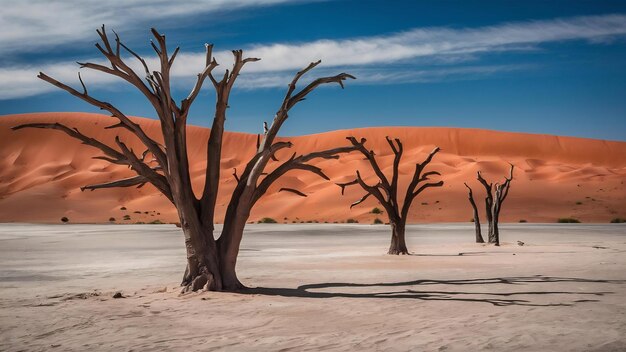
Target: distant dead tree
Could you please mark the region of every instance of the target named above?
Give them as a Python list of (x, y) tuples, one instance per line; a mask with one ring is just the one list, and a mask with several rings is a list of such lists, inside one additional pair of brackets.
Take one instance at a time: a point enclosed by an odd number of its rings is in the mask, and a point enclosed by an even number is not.
[(444, 181), (428, 182), (430, 176), (441, 174), (436, 171), (423, 172), (424, 168), (429, 164), (434, 156), (441, 149), (438, 147), (434, 148), (423, 162), (416, 164), (412, 180), (407, 187), (402, 206), (398, 199), (398, 189), (399, 167), (403, 151), (403, 146), (400, 140), (385, 137), (394, 154), (393, 168), (391, 182), (383, 173), (376, 160), (374, 151), (364, 147), (365, 139), (358, 141), (353, 137), (348, 137), (353, 146), (364, 155), (379, 180), (376, 185), (368, 185), (361, 176), (360, 171), (356, 170), (356, 179), (346, 183), (339, 183), (343, 194), (347, 186), (358, 184), (366, 191), (365, 195), (357, 201), (351, 204), (351, 208), (365, 201), (369, 196), (373, 195), (385, 209), (391, 226), (392, 232), (391, 242), (388, 253), (393, 255), (408, 254), (405, 238), (405, 231), (409, 208), (416, 196), (426, 189), (432, 187), (441, 187)]
[(473, 193), (471, 187), (466, 184), (468, 183), (464, 183), (464, 184), (468, 189), (468, 198), (471, 205), (473, 209), (473, 221), (475, 225), (475, 236), (476, 234), (475, 241), (477, 243), (484, 243), (484, 240), (482, 236), (481, 229), (480, 220), (478, 210), (475, 202), (473, 197)]
[[(294, 154), (271, 171), (267, 167), (270, 160), (276, 161), (276, 152), (293, 146), (290, 142), (275, 141), (277, 134), (294, 106), (305, 99), (309, 93), (324, 84), (337, 83), (343, 88), (343, 81), (354, 76), (344, 73), (334, 76), (318, 78), (298, 91), (296, 86), (301, 77), (321, 62), (313, 62), (295, 75), (271, 124), (257, 140), (256, 151), (240, 175), (235, 172), (237, 183), (227, 208), (221, 236), (216, 240), (214, 234), (214, 221), (220, 174), (220, 164), (224, 127), (231, 89), (245, 64), (260, 60), (256, 58), (244, 58), (242, 50), (233, 51), (234, 63), (231, 69), (227, 69), (221, 78), (213, 76), (213, 70), (218, 64), (212, 54), (212, 45), (206, 44), (206, 60), (188, 96), (178, 103), (174, 100), (170, 83), (170, 70), (179, 51), (177, 47), (170, 56), (167, 48), (165, 36), (152, 29), (155, 42), (150, 42), (158, 58), (158, 70), (151, 71), (143, 58), (124, 44), (115, 32), (112, 41), (103, 27), (97, 32), (102, 42), (95, 45), (111, 66), (89, 62), (79, 63), (80, 67), (102, 72), (122, 79), (139, 90), (154, 109), (160, 121), (163, 145), (149, 137), (142, 127), (110, 103), (91, 97), (79, 73), (81, 92), (40, 72), (38, 77), (92, 105), (108, 112), (120, 122), (106, 128), (127, 130), (141, 141), (147, 150), (138, 154), (117, 136), (114, 147), (83, 134), (79, 130), (57, 123), (36, 123), (14, 126), (14, 130), (29, 128), (55, 129), (100, 150), (104, 155), (93, 157), (115, 164), (126, 165), (135, 172), (135, 176), (110, 182), (85, 186), (81, 190), (93, 190), (103, 188), (141, 186), (149, 182), (170, 200), (177, 209), (185, 240), (187, 264), (182, 283), (183, 291), (195, 291), (200, 289), (233, 291), (244, 288), (236, 274), (236, 264), (245, 224), (255, 203), (279, 177), (291, 170), (309, 171), (328, 179), (321, 169), (307, 163), (315, 158), (336, 159), (342, 153), (348, 153), (358, 148), (358, 144), (298, 156)], [(216, 93), (215, 113), (207, 145), (207, 163), (204, 188), (199, 199), (193, 192), (190, 176), (187, 148), (187, 120), (190, 109), (207, 78), (212, 83)], [(122, 53), (139, 60), (144, 72), (139, 73), (134, 70)], [(303, 195), (303, 193), (292, 189), (283, 189)]]
[[(505, 181), (502, 183), (496, 183), (494, 188), (494, 184), (486, 181), (482, 176), (481, 171), (477, 171), (477, 180), (482, 184), (486, 191), (485, 204), (486, 216), (488, 224), (488, 242), (500, 246), (499, 229), (499, 217), (502, 205), (508, 194), (513, 177), (514, 165), (510, 163), (510, 170), (509, 177), (505, 177)], [(469, 191), (468, 197), (473, 210), (476, 232), (476, 243), (484, 243), (481, 233), (477, 207), (473, 199), (472, 190), (466, 183), (465, 185)]]

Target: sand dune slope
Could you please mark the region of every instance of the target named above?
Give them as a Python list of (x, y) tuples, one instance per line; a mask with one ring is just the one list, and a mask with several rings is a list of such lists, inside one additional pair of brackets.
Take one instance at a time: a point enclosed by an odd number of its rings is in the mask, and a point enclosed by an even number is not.
[[(346, 145), (345, 136), (366, 137), (370, 148), (374, 149), (384, 170), (389, 174), (393, 157), (383, 137), (388, 136), (400, 138), (404, 143), (405, 154), (401, 168), (401, 186), (407, 183), (416, 162), (420, 162), (435, 145), (443, 149), (428, 168), (443, 173), (444, 187), (423, 193), (416, 201), (410, 213), (410, 222), (469, 221), (471, 214), (463, 182), (471, 183), (482, 205), (483, 192), (475, 179), (476, 170), (482, 170), (487, 178), (496, 182), (503, 179), (510, 161), (516, 166), (515, 180), (501, 217), (503, 222), (516, 222), (522, 219), (532, 222), (552, 222), (561, 217), (575, 217), (584, 222), (606, 222), (615, 217), (626, 218), (626, 143), (577, 138), (452, 128), (398, 128), (391, 127), (344, 130), (285, 139), (294, 142), (294, 147), (279, 154), (279, 159), (285, 160), (292, 152), (303, 153)], [(175, 210), (150, 184), (142, 188), (111, 189), (81, 192), (80, 186), (131, 176), (133, 172), (124, 167), (93, 159), (99, 152), (57, 131), (33, 130), (10, 131), (11, 126), (32, 122), (59, 122), (78, 129), (83, 133), (112, 144), (117, 134), (137, 151), (144, 151), (139, 142), (123, 131), (103, 129), (116, 121), (112, 117), (83, 113), (45, 113), (0, 116), (0, 222), (57, 222), (65, 215), (72, 222), (108, 222), (110, 217), (121, 223), (147, 222), (155, 220), (166, 222), (177, 221)], [(384, 220), (384, 216), (371, 214), (377, 202), (372, 199), (350, 210), (349, 205), (364, 193), (357, 188), (348, 189), (343, 197), (335, 183), (350, 180), (358, 168), (372, 179), (366, 164), (357, 153), (334, 160), (315, 161), (334, 182), (328, 182), (312, 174), (294, 171), (275, 184), (254, 209), (251, 221), (267, 216), (282, 222), (341, 222), (353, 217), (361, 223), (371, 223), (377, 216)], [(222, 218), (234, 185), (233, 168), (241, 171), (253, 152), (257, 136), (243, 133), (227, 133), (223, 150), (221, 186), (218, 202), (218, 221)], [(204, 182), (205, 150), (208, 128), (190, 127), (188, 133), (192, 176), (197, 194), (201, 191)], [(155, 136), (159, 134), (158, 122), (147, 119), (136, 119), (149, 134)], [(295, 187), (309, 195), (306, 199), (287, 192), (277, 193), (279, 187)], [(124, 215), (129, 215), (131, 220), (123, 220)]]

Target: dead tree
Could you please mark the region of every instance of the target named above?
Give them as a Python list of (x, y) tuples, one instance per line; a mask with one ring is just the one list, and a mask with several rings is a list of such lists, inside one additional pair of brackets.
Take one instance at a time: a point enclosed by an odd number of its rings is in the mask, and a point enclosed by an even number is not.
[(466, 184), (468, 183), (464, 183), (464, 184), (468, 189), (468, 198), (471, 205), (473, 209), (473, 221), (475, 225), (475, 239), (476, 243), (484, 243), (484, 240), (482, 236), (481, 229), (479, 214), (476, 204), (473, 197), (473, 193), (471, 187)]
[[(213, 70), (218, 64), (212, 54), (212, 45), (206, 44), (206, 60), (188, 96), (178, 103), (173, 98), (170, 82), (170, 70), (179, 51), (178, 47), (170, 54), (166, 45), (165, 36), (152, 29), (155, 42), (150, 42), (158, 58), (157, 70), (150, 71), (145, 60), (122, 42), (117, 34), (111, 39), (103, 26), (97, 32), (102, 42), (95, 45), (108, 62), (107, 66), (97, 63), (79, 63), (80, 67), (119, 77), (139, 90), (153, 107), (160, 121), (163, 145), (148, 136), (142, 127), (110, 103), (91, 97), (79, 73), (82, 92), (41, 73), (37, 76), (90, 104), (108, 112), (120, 122), (106, 128), (127, 130), (141, 141), (147, 150), (139, 156), (117, 136), (114, 147), (85, 135), (76, 129), (57, 123), (40, 123), (15, 126), (14, 130), (25, 128), (42, 128), (59, 130), (101, 151), (104, 155), (95, 157), (115, 164), (126, 165), (135, 172), (135, 176), (111, 182), (85, 186), (82, 190), (92, 190), (104, 188), (138, 186), (150, 183), (170, 200), (178, 211), (186, 248), (187, 264), (182, 284), (185, 291), (202, 289), (231, 291), (243, 288), (236, 274), (236, 263), (245, 223), (254, 204), (280, 176), (291, 170), (309, 171), (328, 179), (321, 169), (306, 163), (317, 158), (338, 158), (338, 154), (352, 152), (357, 146), (347, 146), (290, 158), (272, 171), (266, 171), (269, 161), (276, 160), (276, 153), (293, 145), (289, 142), (275, 141), (275, 137), (292, 108), (320, 85), (336, 83), (343, 87), (343, 81), (354, 76), (343, 73), (336, 76), (317, 78), (300, 90), (295, 88), (301, 77), (321, 62), (314, 62), (295, 75), (267, 133), (257, 140), (256, 152), (241, 174), (228, 206), (222, 233), (217, 241), (214, 232), (214, 217), (219, 184), (221, 152), (224, 128), (231, 89), (245, 64), (260, 60), (256, 58), (244, 58), (242, 50), (233, 50), (234, 64), (220, 77), (214, 77)], [(206, 149), (207, 159), (204, 188), (199, 199), (193, 192), (190, 178), (186, 130), (189, 111), (206, 80), (211, 81), (216, 92), (215, 112)], [(128, 57), (137, 59), (145, 72), (137, 73), (127, 62)]]
[(361, 176), (360, 171), (356, 170), (356, 179), (350, 182), (337, 184), (341, 187), (343, 195), (347, 186), (358, 184), (367, 192), (357, 201), (351, 204), (351, 208), (365, 201), (369, 196), (373, 195), (385, 209), (392, 229), (391, 244), (387, 253), (396, 255), (409, 253), (406, 245), (405, 236), (406, 223), (409, 209), (416, 196), (426, 189), (432, 187), (441, 187), (444, 181), (428, 182), (430, 176), (441, 174), (436, 171), (422, 173), (424, 169), (431, 161), (434, 156), (441, 149), (437, 147), (432, 150), (424, 161), (416, 164), (413, 178), (407, 187), (402, 206), (398, 199), (398, 189), (399, 167), (403, 151), (403, 146), (400, 140), (385, 137), (394, 154), (393, 173), (390, 181), (380, 168), (372, 150), (368, 150), (364, 145), (365, 139), (358, 141), (353, 137), (348, 137), (353, 146), (364, 155), (379, 180), (375, 185), (368, 185)]
[(493, 183), (488, 183), (482, 176), (480, 171), (477, 172), (477, 179), (484, 187), (486, 192), (486, 196), (485, 200), (487, 219), (489, 226), (488, 239), (488, 243), (492, 243), (499, 247), (500, 242), (498, 225), (500, 212), (502, 207), (502, 205), (508, 194), (513, 176), (514, 166), (510, 163), (510, 172), (509, 177), (505, 177), (505, 180), (502, 184), (498, 183), (495, 184), (495, 193)]

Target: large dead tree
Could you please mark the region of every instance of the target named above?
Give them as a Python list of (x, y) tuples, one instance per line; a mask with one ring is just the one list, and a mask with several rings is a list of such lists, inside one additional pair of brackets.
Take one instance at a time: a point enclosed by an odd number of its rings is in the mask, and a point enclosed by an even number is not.
[[(116, 33), (111, 41), (103, 25), (97, 32), (102, 42), (95, 45), (107, 61), (107, 65), (87, 62), (79, 63), (80, 67), (119, 77), (139, 90), (153, 107), (160, 121), (163, 145), (148, 136), (141, 127), (113, 105), (91, 96), (79, 74), (82, 92), (41, 73), (38, 77), (107, 112), (120, 121), (106, 128), (125, 129), (140, 140), (147, 150), (139, 155), (117, 136), (114, 147), (85, 135), (76, 129), (57, 123), (39, 123), (16, 126), (14, 130), (26, 128), (42, 128), (59, 130), (101, 151), (104, 155), (95, 157), (115, 164), (126, 165), (135, 172), (135, 176), (111, 182), (85, 186), (89, 190), (114, 187), (142, 186), (148, 182), (166, 196), (177, 209), (184, 236), (187, 258), (187, 264), (182, 284), (185, 290), (237, 290), (244, 287), (236, 276), (236, 263), (245, 224), (255, 203), (280, 176), (291, 170), (309, 171), (328, 179), (321, 169), (307, 163), (319, 158), (336, 159), (340, 154), (354, 151), (359, 144), (291, 157), (273, 169), (267, 164), (277, 161), (276, 152), (292, 147), (291, 142), (275, 141), (280, 128), (287, 119), (292, 108), (318, 87), (325, 84), (336, 83), (343, 87), (343, 81), (354, 76), (342, 73), (335, 76), (318, 78), (298, 90), (297, 85), (301, 77), (321, 62), (314, 62), (295, 75), (271, 125), (257, 141), (256, 152), (239, 176), (225, 215), (223, 230), (217, 241), (214, 232), (215, 208), (219, 185), (222, 139), (231, 89), (245, 64), (260, 60), (256, 58), (244, 58), (242, 50), (233, 50), (234, 64), (220, 77), (214, 77), (213, 70), (218, 64), (212, 54), (212, 45), (206, 44), (206, 60), (188, 96), (177, 103), (172, 96), (170, 70), (179, 51), (178, 47), (170, 54), (166, 45), (165, 36), (152, 29), (155, 42), (151, 42), (159, 62), (157, 70), (151, 71), (143, 58), (124, 44)], [(212, 82), (216, 95), (215, 113), (206, 149), (207, 159), (204, 190), (199, 198), (194, 194), (190, 178), (186, 130), (189, 111), (206, 80)], [(128, 57), (137, 59), (145, 72), (137, 73), (127, 62)]]
[(405, 231), (409, 208), (416, 197), (424, 190), (431, 187), (441, 187), (444, 181), (430, 182), (430, 176), (441, 175), (436, 171), (423, 172), (424, 168), (429, 164), (440, 148), (434, 148), (423, 162), (416, 164), (412, 180), (407, 187), (402, 204), (398, 200), (399, 167), (403, 151), (403, 145), (399, 139), (392, 139), (385, 137), (394, 155), (393, 167), (391, 180), (384, 174), (378, 164), (373, 150), (369, 150), (364, 146), (365, 138), (358, 141), (353, 137), (348, 137), (353, 146), (364, 155), (366, 160), (368, 160), (372, 170), (378, 178), (378, 182), (374, 186), (366, 183), (357, 169), (356, 174), (356, 179), (346, 183), (339, 183), (343, 194), (347, 186), (359, 184), (366, 193), (357, 201), (351, 204), (350, 208), (362, 203), (371, 196), (375, 197), (385, 209), (391, 226), (392, 232), (391, 242), (388, 253), (393, 255), (408, 254), (405, 237)]
[[(505, 182), (495, 184), (487, 182), (482, 176), (480, 171), (477, 172), (477, 179), (483, 186), (486, 192), (485, 203), (486, 215), (488, 223), (488, 242), (500, 246), (499, 229), (498, 225), (500, 212), (502, 208), (502, 205), (508, 194), (513, 176), (514, 167), (511, 163), (509, 177), (505, 177)], [(475, 204), (472, 205), (474, 209), (475, 219), (477, 219), (477, 210)], [(473, 204), (473, 201), (470, 187), (470, 200)], [(481, 229), (477, 228), (477, 232)]]
[(465, 183), (464, 184), (468, 189), (468, 198), (471, 205), (473, 209), (473, 221), (475, 225), (475, 239), (476, 243), (484, 243), (484, 240), (482, 236), (481, 229), (479, 214), (476, 203), (475, 202), (473, 196), (472, 188)]

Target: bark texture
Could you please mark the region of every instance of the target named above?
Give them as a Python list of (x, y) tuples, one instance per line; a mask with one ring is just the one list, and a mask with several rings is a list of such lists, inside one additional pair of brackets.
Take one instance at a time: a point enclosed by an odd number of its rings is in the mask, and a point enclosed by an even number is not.
[[(244, 58), (242, 50), (233, 50), (234, 65), (217, 78), (212, 74), (218, 64), (212, 54), (213, 45), (205, 44), (206, 60), (189, 94), (178, 103), (173, 99), (170, 84), (170, 71), (180, 48), (169, 53), (164, 36), (155, 29), (151, 30), (154, 40), (151, 44), (158, 59), (157, 69), (151, 72), (144, 59), (124, 44), (116, 33), (111, 39), (103, 26), (97, 32), (101, 40), (96, 47), (107, 61), (107, 65), (96, 63), (79, 63), (81, 68), (99, 71), (122, 79), (140, 91), (154, 109), (160, 121), (163, 143), (158, 143), (147, 135), (140, 126), (111, 104), (91, 96), (79, 73), (81, 92), (40, 72), (39, 78), (109, 113), (120, 121), (108, 128), (129, 130), (147, 149), (139, 156), (117, 136), (114, 147), (85, 135), (76, 129), (57, 123), (40, 123), (15, 126), (14, 130), (25, 128), (42, 128), (59, 130), (101, 151), (104, 155), (94, 157), (116, 164), (127, 166), (137, 174), (120, 180), (81, 187), (82, 191), (116, 187), (141, 187), (147, 183), (152, 185), (169, 199), (177, 209), (184, 237), (187, 261), (182, 281), (183, 291), (196, 291), (201, 289), (234, 291), (244, 287), (236, 276), (236, 263), (244, 228), (254, 204), (280, 176), (291, 170), (309, 171), (328, 179), (321, 169), (306, 163), (316, 158), (337, 159), (341, 153), (348, 153), (358, 148), (353, 145), (298, 156), (294, 153), (289, 159), (271, 170), (267, 171), (270, 160), (277, 161), (276, 152), (293, 146), (290, 142), (275, 142), (275, 138), (293, 106), (304, 100), (311, 91), (324, 84), (337, 83), (343, 88), (343, 80), (355, 78), (345, 72), (335, 76), (318, 78), (298, 91), (296, 85), (301, 77), (321, 62), (314, 62), (296, 74), (271, 125), (258, 140), (256, 152), (240, 176), (235, 175), (238, 182), (229, 204), (221, 237), (217, 241), (214, 234), (214, 214), (219, 185), (222, 140), (231, 90), (244, 65), (260, 60), (256, 58)], [(188, 112), (207, 79), (212, 83), (216, 93), (215, 111), (207, 147), (207, 164), (204, 187), (200, 198), (195, 195), (192, 188), (188, 160), (186, 131)], [(137, 60), (145, 72), (137, 73), (126, 61), (126, 57)], [(290, 190), (300, 195), (306, 195), (298, 190)]]
[(364, 144), (367, 140), (363, 139), (359, 141), (354, 137), (348, 137), (353, 146), (364, 155), (378, 181), (374, 186), (365, 182), (361, 175), (360, 171), (356, 170), (356, 179), (345, 183), (339, 183), (343, 195), (346, 187), (358, 184), (366, 193), (357, 201), (352, 204), (351, 208), (365, 201), (369, 196), (374, 196), (386, 211), (392, 230), (391, 242), (388, 253), (394, 255), (409, 254), (406, 244), (405, 235), (406, 223), (409, 209), (414, 199), (423, 191), (428, 188), (442, 186), (444, 181), (430, 182), (430, 176), (441, 175), (436, 171), (423, 172), (425, 168), (440, 149), (437, 147), (432, 150), (424, 161), (416, 164), (412, 180), (407, 187), (402, 204), (398, 199), (399, 177), (399, 167), (403, 152), (403, 146), (400, 140), (385, 137), (394, 155), (391, 180), (383, 173), (375, 157), (374, 151), (367, 149)]
[(471, 187), (466, 184), (468, 183), (464, 183), (464, 184), (468, 189), (468, 198), (473, 210), (473, 219), (475, 226), (475, 242), (478, 243), (484, 243), (484, 240), (482, 236), (481, 229), (479, 214), (476, 204), (473, 197), (473, 193)]

